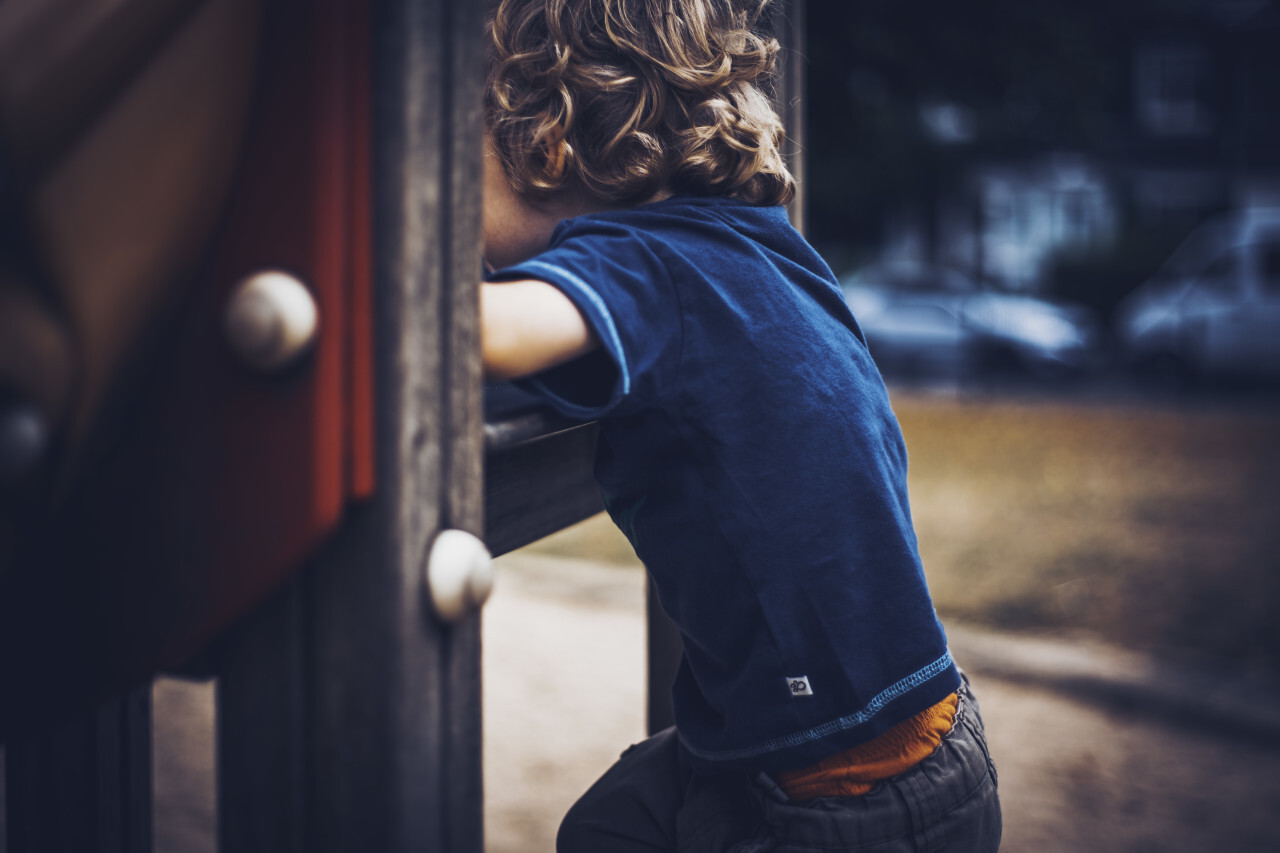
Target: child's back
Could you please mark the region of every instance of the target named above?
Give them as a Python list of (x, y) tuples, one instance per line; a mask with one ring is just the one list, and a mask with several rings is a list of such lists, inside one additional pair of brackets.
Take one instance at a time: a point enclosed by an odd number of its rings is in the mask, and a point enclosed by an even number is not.
[(905, 450), (878, 374), (826, 266), (791, 228), (781, 207), (757, 207), (730, 198), (677, 196), (642, 208), (570, 219), (558, 228), (546, 253), (502, 272), (502, 277), (537, 278), (560, 286), (601, 333), (601, 350), (533, 378), (526, 384), (568, 413), (603, 419), (597, 475), (610, 513), (629, 538), (653, 577), (664, 607), (685, 633), (686, 663), (676, 685), (675, 710), (683, 744), (698, 762), (780, 769), (802, 766), (872, 737), (953, 692), (959, 683), (931, 608), (914, 546), (905, 490)]
[[(685, 655), (673, 694), (677, 728), (629, 752), (572, 811), (560, 836), (562, 850), (727, 849), (731, 841), (769, 837), (850, 850), (892, 838), (951, 841), (979, 851), (998, 846), (999, 812), (979, 718), (949, 654), (925, 587), (906, 501), (906, 452), (882, 382), (828, 268), (789, 224), (779, 203), (791, 195), (791, 182), (777, 154), (777, 123), (755, 83), (771, 66), (775, 43), (748, 30), (749, 16), (713, 0), (511, 0), (498, 8), (488, 108), (490, 139), (486, 234), (504, 266), (484, 288), (486, 356), (501, 349), (504, 374), (533, 374), (526, 384), (563, 411), (603, 422), (595, 472), (611, 515), (635, 545), (684, 641)], [(713, 827), (719, 842), (688, 847)]]

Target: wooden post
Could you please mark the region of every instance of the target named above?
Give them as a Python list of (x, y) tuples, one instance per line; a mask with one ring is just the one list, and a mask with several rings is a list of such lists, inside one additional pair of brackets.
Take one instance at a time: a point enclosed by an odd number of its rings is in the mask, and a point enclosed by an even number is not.
[(8, 744), (5, 752), (7, 853), (150, 853), (152, 846), (150, 706), (150, 685), (136, 690), (81, 719), (31, 739)]
[(350, 511), (341, 531), (289, 589), (245, 624), (227, 646), (219, 692), (219, 844), (228, 853), (361, 850), (478, 853), (483, 850), (478, 617), (445, 626), (430, 612), (423, 584), (423, 568), (434, 536), (442, 529), (483, 530), (481, 385), (477, 338), (480, 220), (482, 4), (441, 0), (388, 0), (377, 5), (374, 20), (374, 140), (378, 489), (373, 500)]

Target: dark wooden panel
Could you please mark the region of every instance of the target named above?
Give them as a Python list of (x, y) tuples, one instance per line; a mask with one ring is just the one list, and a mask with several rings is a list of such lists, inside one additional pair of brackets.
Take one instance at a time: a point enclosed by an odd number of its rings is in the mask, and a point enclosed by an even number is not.
[(443, 526), (481, 532), (480, 380), (476, 334), (479, 278), (479, 157), (482, 18), (478, 4), (411, 0), (380, 5), (376, 18), (375, 198), (378, 313), (379, 490), (371, 507), (349, 520), (349, 539), (311, 577), (313, 670), (310, 850), (443, 850), (479, 853), (483, 846), (480, 735), (478, 619), (443, 626), (429, 611), (421, 574), (434, 537)]
[(595, 445), (598, 433), (598, 424), (577, 425), (550, 415), (536, 414), (520, 420), (488, 425), (486, 430), (492, 438), (485, 468), (485, 541), (495, 556), (513, 550), (602, 511), (603, 504), (592, 474)]
[[(227, 654), (221, 693), (223, 767), (236, 773), (221, 780), (222, 808), (247, 814), (222, 820), (221, 849), (238, 853), (298, 849), (313, 853), (355, 850), (480, 852), (483, 848), (478, 618), (445, 625), (432, 614), (422, 574), (434, 536), (444, 527), (483, 532), (482, 439), (476, 291), (480, 278), (480, 92), (483, 76), (481, 5), (433, 0), (386, 0), (374, 6), (374, 209), (377, 490), (370, 501), (349, 511), (343, 525), (285, 596), (244, 626)], [(280, 732), (275, 754), (256, 758), (250, 753), (267, 748), (268, 734), (230, 734), (255, 723)], [(264, 779), (249, 779), (260, 760)]]
[(222, 850), (306, 852), (305, 773), (305, 732), (307, 726), (303, 581), (298, 581), (271, 599), (240, 624), (219, 648), (221, 672), (217, 685), (218, 831)]
[[(445, 74), (441, 173), (445, 191), (440, 207), (443, 254), (440, 264), (444, 294), (442, 315), (445, 398), (441, 420), (447, 437), (442, 458), (440, 527), (484, 535), (483, 377), (480, 356), (479, 288), (482, 277), (482, 198), (480, 192), (483, 155), (484, 3), (445, 1), (438, 13), (446, 45), (438, 61)], [(430, 780), (441, 809), (440, 850), (480, 853), (484, 850), (483, 817), (481, 646), (479, 614), (447, 628), (437, 625), (442, 663), (438, 687), (442, 717), (434, 733), (439, 761)], [(399, 723), (403, 731), (415, 729), (417, 708), (411, 701), (401, 703)], [(402, 556), (405, 571), (422, 572), (422, 553), (410, 551)], [(407, 815), (415, 812), (415, 802), (406, 795), (400, 806)], [(410, 101), (421, 93), (408, 92)], [(433, 25), (423, 19), (421, 27)]]
[(135, 691), (82, 718), (35, 737), (7, 744), (5, 756), (7, 853), (150, 853), (152, 844), (151, 795), (150, 685)]

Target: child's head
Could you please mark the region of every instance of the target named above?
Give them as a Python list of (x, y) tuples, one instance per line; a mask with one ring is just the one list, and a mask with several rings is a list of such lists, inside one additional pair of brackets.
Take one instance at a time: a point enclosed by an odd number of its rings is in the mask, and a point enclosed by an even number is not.
[(484, 118), (494, 153), (517, 194), (542, 200), (567, 190), (621, 206), (643, 203), (661, 192), (732, 196), (760, 204), (786, 203), (794, 195), (794, 182), (778, 149), (783, 127), (761, 87), (773, 73), (778, 42), (756, 29), (768, 0), (501, 0), (492, 22)]

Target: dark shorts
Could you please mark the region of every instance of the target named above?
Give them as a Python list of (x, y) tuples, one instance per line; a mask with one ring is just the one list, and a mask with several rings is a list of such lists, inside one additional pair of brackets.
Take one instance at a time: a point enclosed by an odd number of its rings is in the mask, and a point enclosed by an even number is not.
[(627, 750), (617, 763), (568, 811), (557, 840), (557, 853), (800, 853), (956, 851), (987, 853), (998, 850), (1002, 827), (996, 771), (988, 750), (979, 709), (965, 678), (953, 727), (934, 754), (908, 771), (876, 784), (865, 796), (791, 802), (767, 774), (731, 773), (699, 776), (680, 763), (676, 732), (670, 728)]

